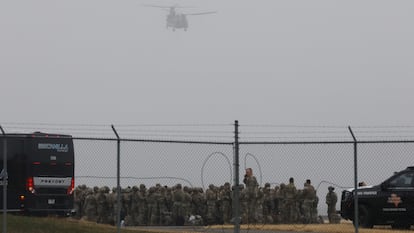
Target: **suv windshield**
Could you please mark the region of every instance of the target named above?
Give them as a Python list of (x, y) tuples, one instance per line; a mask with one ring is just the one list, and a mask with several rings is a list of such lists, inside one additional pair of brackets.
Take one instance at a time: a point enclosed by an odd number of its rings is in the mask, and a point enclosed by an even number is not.
[(391, 179), (389, 182), (389, 186), (392, 187), (413, 187), (414, 176), (414, 172), (410, 172), (408, 173), (404, 173)]

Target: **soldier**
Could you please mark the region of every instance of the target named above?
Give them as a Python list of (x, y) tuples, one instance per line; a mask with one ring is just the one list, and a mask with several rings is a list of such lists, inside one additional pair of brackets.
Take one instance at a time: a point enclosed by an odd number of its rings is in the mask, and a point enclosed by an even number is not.
[(263, 201), (263, 215), (265, 222), (266, 223), (270, 223), (271, 225), (274, 221), (273, 220), (274, 204), (274, 197), (272, 192), (271, 191), (270, 184), (268, 183), (266, 183), (263, 190), (263, 196), (264, 194)]
[(218, 224), (223, 224), (223, 220), (222, 205), (222, 200), (220, 195), (222, 191), (224, 188), (223, 184), (222, 186), (218, 187), (217, 186), (215, 190), (216, 192), (216, 210), (215, 223)]
[(247, 188), (246, 190), (243, 184), (240, 184), (239, 187), (240, 194), (239, 198), (240, 204), (240, 208), (241, 223), (245, 224), (248, 223), (248, 201)]
[[(117, 187), (113, 187), (112, 190), (112, 191), (109, 195), (109, 208), (107, 208), (111, 210), (112, 220), (113, 218), (113, 224), (118, 224), (117, 219), (118, 211), (120, 211), (120, 218), (119, 221), (123, 220), (125, 216), (125, 212), (123, 208), (122, 207), (123, 199), (123, 195), (121, 192), (120, 199), (121, 204), (119, 207), (118, 202), (118, 191)], [(121, 190), (121, 187), (120, 188)], [(120, 207), (120, 210), (119, 209)]]
[(315, 192), (315, 197), (314, 204), (312, 210), (312, 222), (315, 223), (320, 223), (319, 217), (318, 214), (318, 210), (319, 198), (316, 194), (316, 189)]
[(76, 215), (75, 217), (78, 219), (81, 219), (83, 215), (84, 211), (84, 207), (86, 188), (87, 190), (86, 185), (80, 185), (75, 189), (74, 194), (74, 199)]
[(183, 202), (184, 202), (185, 197), (181, 184), (177, 184), (173, 193), (173, 206), (172, 217), (175, 223), (175, 225), (179, 226), (183, 226), (185, 222), (185, 211)]
[(226, 182), (223, 187), (223, 188), (220, 193), (221, 207), (220, 205), (222, 215), (222, 219), (225, 224), (231, 223), (230, 222), (232, 215), (232, 198), (231, 187), (229, 182)]
[(255, 176), (253, 174), (252, 168), (247, 168), (246, 171), (245, 176), (243, 181), (246, 186), (247, 201), (248, 201), (247, 205), (248, 205), (247, 211), (248, 211), (247, 215), (249, 224), (250, 223), (255, 223), (257, 222), (256, 213), (257, 197), (258, 187), (258, 183)]
[[(122, 190), (122, 211), (124, 213), (123, 216), (130, 216), (131, 209), (131, 200), (132, 190), (130, 186), (128, 186), (128, 187)], [(124, 219), (124, 217), (121, 218)]]
[(168, 216), (167, 210), (166, 199), (166, 188), (161, 186), (158, 190), (159, 194), (157, 197), (157, 201), (159, 216), (159, 225), (168, 225), (169, 220), (166, 219), (166, 216)]
[(129, 215), (125, 218), (126, 225), (130, 226), (134, 226), (138, 225), (138, 218), (139, 210), (140, 208), (138, 203), (139, 195), (139, 189), (137, 186), (133, 186), (132, 189), (130, 200), (130, 211)]
[(147, 199), (148, 213), (147, 212), (148, 225), (157, 225), (158, 222), (159, 216), (157, 205), (158, 194), (157, 193), (157, 188), (155, 187), (150, 187), (148, 193)]
[(256, 219), (255, 223), (263, 223), (263, 210), (264, 196), (264, 192), (262, 187), (259, 187), (257, 191), (256, 198), (256, 207), (255, 211), (256, 211), (254, 215)]
[(316, 223), (317, 221), (317, 216), (314, 216), (314, 211), (316, 199), (316, 191), (312, 185), (311, 186), (311, 181), (308, 179), (304, 185), (304, 190), (303, 188), (302, 194), (303, 202), (302, 207), (304, 222), (307, 223)]
[(173, 200), (173, 191), (171, 187), (166, 186), (166, 207), (168, 212), (172, 212)]
[(204, 196), (202, 192), (202, 188), (193, 188), (192, 197), (192, 202), (191, 200), (192, 205), (191, 212), (193, 215), (197, 215), (204, 216), (205, 212), (204, 210), (205, 208), (206, 201)]
[(191, 201), (192, 199), (191, 194), (191, 190), (188, 186), (184, 186), (183, 190), (184, 194), (184, 199), (183, 203), (184, 211), (184, 216), (190, 216), (191, 212)]
[(367, 186), (367, 184), (363, 181), (361, 182), (359, 182), (358, 185), (360, 187)]
[(144, 184), (140, 184), (138, 196), (137, 195), (138, 215), (137, 224), (140, 225), (146, 225), (148, 224), (147, 215), (148, 210), (147, 199), (147, 190), (145, 185)]
[(74, 206), (75, 214), (75, 218), (80, 219), (80, 212), (82, 207), (81, 204), (80, 198), (82, 190), (79, 188), (81, 187), (80, 185), (76, 187), (73, 193), (74, 193)]
[[(306, 223), (304, 216), (304, 211), (303, 206), (304, 201), (303, 190), (301, 189), (297, 189), (296, 197), (295, 198), (295, 202), (297, 211), (296, 220), (295, 222), (302, 223)], [(308, 210), (309, 214), (310, 214), (310, 209)], [(307, 223), (309, 223), (308, 221)]]
[(326, 196), (326, 203), (328, 206), (327, 212), (328, 214), (329, 223), (340, 223), (335, 221), (336, 213), (337, 194), (334, 191), (334, 187), (330, 186), (328, 188), (328, 192)]
[(109, 223), (113, 225), (115, 224), (116, 220), (116, 212), (115, 207), (116, 203), (116, 187), (113, 187), (111, 192), (107, 195), (108, 203), (108, 215)]
[(287, 223), (292, 223), (296, 222), (298, 214), (297, 204), (296, 202), (297, 194), (297, 190), (294, 183), (294, 178), (291, 177), (289, 180), (289, 184), (286, 185), (284, 189), (284, 201), (285, 221)]
[(280, 186), (276, 186), (274, 190), (274, 209), (273, 218), (275, 223), (282, 223), (284, 219), (285, 219), (283, 215), (284, 213), (284, 192), (285, 184), (281, 182)]
[(217, 213), (216, 212), (216, 208), (217, 194), (215, 188), (216, 187), (212, 184), (210, 184), (208, 189), (206, 191), (206, 202), (207, 206), (206, 219), (205, 219), (207, 224), (214, 224), (216, 220)]
[(101, 223), (106, 224), (110, 221), (107, 218), (109, 211), (109, 204), (107, 198), (107, 192), (110, 189), (107, 190), (107, 187), (101, 187), (98, 192), (95, 196), (97, 205), (97, 223)]
[(94, 193), (92, 189), (88, 189), (86, 192), (85, 205), (85, 217), (87, 221), (96, 221), (97, 211), (97, 204), (96, 199)]

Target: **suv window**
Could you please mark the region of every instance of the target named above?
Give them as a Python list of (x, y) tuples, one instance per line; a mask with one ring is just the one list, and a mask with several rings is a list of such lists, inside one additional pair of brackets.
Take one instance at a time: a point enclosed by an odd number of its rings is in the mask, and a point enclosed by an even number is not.
[(392, 187), (414, 187), (414, 173), (412, 172), (408, 172), (410, 173), (404, 173), (390, 180), (389, 185)]

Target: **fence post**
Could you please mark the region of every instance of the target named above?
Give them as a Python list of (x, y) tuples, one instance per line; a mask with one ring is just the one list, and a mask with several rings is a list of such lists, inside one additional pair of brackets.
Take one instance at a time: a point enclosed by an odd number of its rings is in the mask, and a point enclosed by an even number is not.
[(354, 199), (354, 221), (355, 233), (358, 233), (359, 231), (359, 214), (358, 195), (358, 173), (357, 164), (358, 166), (357, 159), (357, 140), (350, 126), (348, 126), (348, 128), (353, 138), (354, 144), (354, 192), (355, 190)]
[(115, 125), (111, 125), (113, 131), (117, 138), (117, 207), (116, 214), (117, 214), (116, 218), (117, 232), (120, 233), (121, 221), (121, 196), (120, 177), (120, 138), (114, 126)]
[(1, 177), (3, 184), (3, 229), (3, 233), (7, 233), (7, 188), (8, 182), (7, 184), (8, 179), (7, 168), (7, 140), (5, 132), (1, 126), (0, 125), (0, 129), (2, 133), (3, 139), (3, 164), (2, 177)]
[(239, 131), (238, 129), (239, 125), (237, 120), (236, 119), (234, 126), (235, 126), (234, 139), (234, 169), (234, 184), (233, 209), (234, 230), (234, 233), (239, 233), (240, 231), (240, 212), (239, 205), (240, 207), (239, 192)]

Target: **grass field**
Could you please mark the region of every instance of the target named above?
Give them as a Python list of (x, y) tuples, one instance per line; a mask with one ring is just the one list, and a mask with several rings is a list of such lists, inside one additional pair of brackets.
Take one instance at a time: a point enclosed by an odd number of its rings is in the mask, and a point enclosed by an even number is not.
[[(43, 217), (35, 217), (17, 216), (9, 214), (7, 216), (7, 233), (112, 233), (116, 232), (116, 227), (108, 225), (105, 225), (82, 221), (74, 220), (67, 218)], [(126, 229), (122, 229), (122, 233), (140, 232), (145, 233), (145, 231), (130, 230)], [(0, 214), (0, 233), (3, 229), (3, 218)]]
[[(93, 223), (65, 218), (44, 217), (44, 218), (20, 216), (11, 215), (7, 215), (7, 232), (10, 233), (72, 233), (112, 233), (116, 232), (116, 228), (113, 226)], [(308, 232), (333, 233), (351, 233), (355, 232), (352, 223), (347, 222), (340, 224), (324, 224), (294, 225), (280, 224), (282, 225), (242, 225), (240, 229), (244, 230), (255, 229), (262, 230)], [(377, 227), (373, 229), (360, 229), (359, 233), (401, 233), (414, 232), (413, 230), (407, 231), (401, 231), (389, 229), (389, 227)], [(121, 233), (146, 233), (150, 232), (154, 233), (159, 232), (166, 232), (165, 228), (161, 230), (152, 229), (151, 231), (138, 228), (122, 228)], [(218, 226), (210, 226), (205, 228), (206, 232), (210, 229), (233, 229), (232, 225)], [(3, 229), (2, 222), (2, 215), (0, 215), (0, 233)], [(198, 229), (194, 232), (202, 232), (202, 229)], [(182, 232), (192, 232), (187, 230)], [(174, 232), (177, 233), (176, 229)]]
[[(309, 232), (332, 233), (354, 233), (355, 229), (352, 223), (348, 222), (347, 223), (335, 224), (324, 224), (292, 225), (283, 224), (279, 225), (266, 225), (258, 226), (260, 225), (252, 226), (241, 226), (241, 229), (254, 229), (282, 231), (286, 231)], [(359, 229), (359, 233), (402, 233), (413, 232), (413, 230), (409, 231), (405, 230), (394, 230), (389, 227), (382, 226), (378, 226), (373, 229)]]

